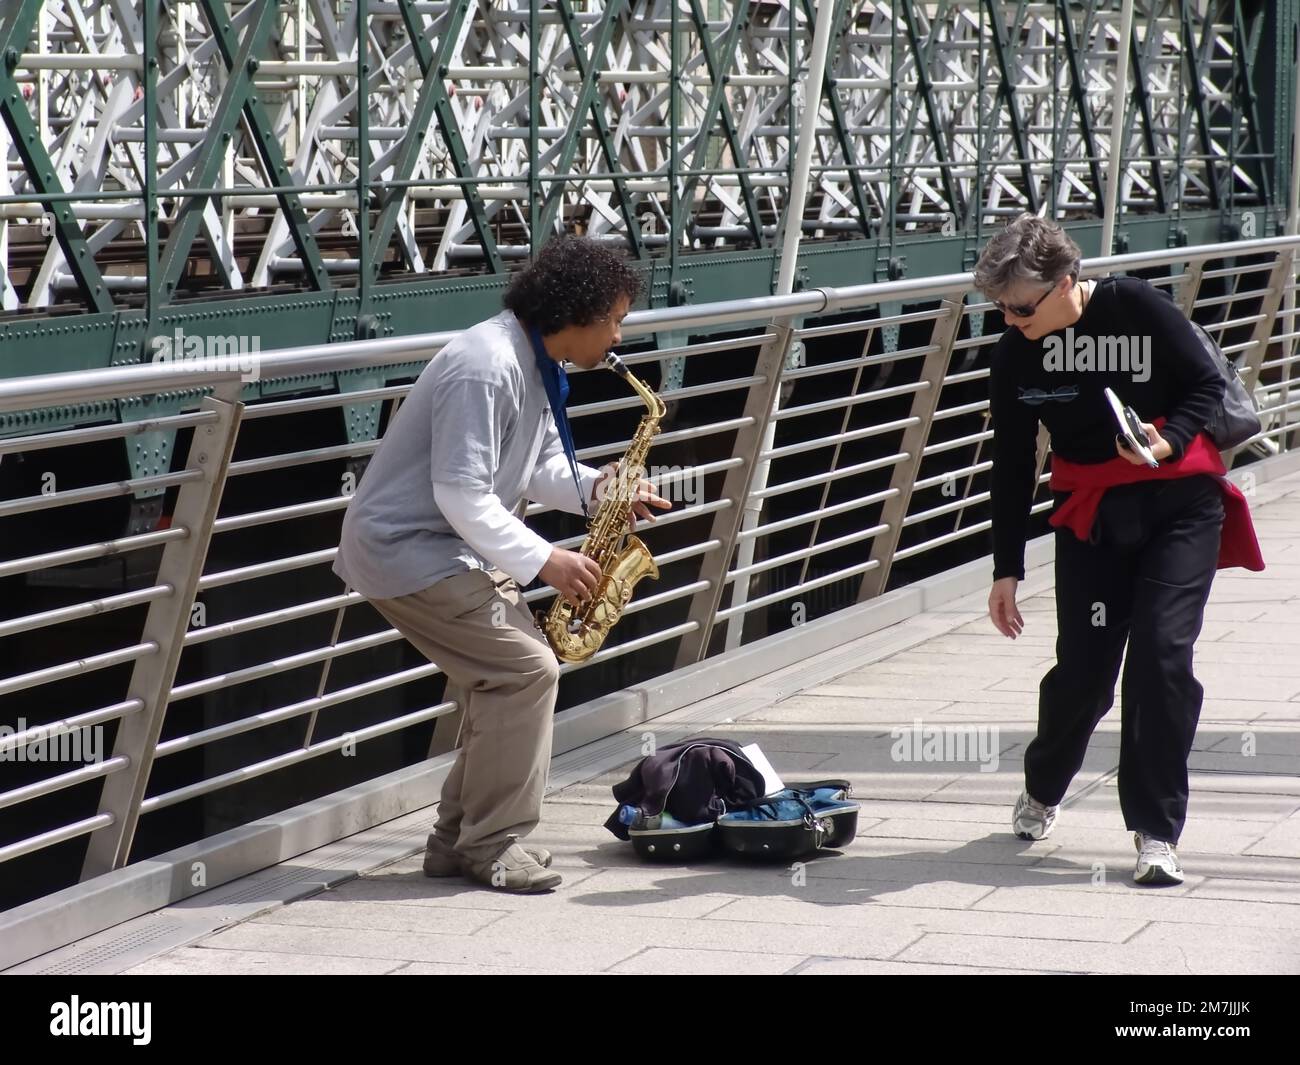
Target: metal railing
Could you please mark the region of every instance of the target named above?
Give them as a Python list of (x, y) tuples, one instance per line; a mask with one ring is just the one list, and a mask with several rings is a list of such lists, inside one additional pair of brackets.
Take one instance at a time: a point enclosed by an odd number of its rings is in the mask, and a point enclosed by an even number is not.
[[(0, 790), (0, 810), (16, 811), (22, 830), (0, 841), (0, 867), (57, 846), (83, 848), (82, 880), (127, 864), (142, 821), (167, 808), (217, 797), (381, 738), (434, 727), (428, 754), (454, 749), (456, 704), (439, 689), (437, 663), (382, 665), (406, 646), (388, 625), (345, 632), (369, 608), (327, 571), (358, 464), (378, 443), (291, 444), (305, 419), (351, 404), (377, 402), (397, 410), (409, 383), (242, 406), (240, 372), (211, 363), (140, 366), (0, 381), (0, 410), (25, 410), (191, 389), (207, 391), (195, 410), (142, 422), (81, 428), (0, 440), (0, 458), (100, 445), (167, 428), (188, 441), (185, 461), (164, 475), (87, 484), (0, 501), (0, 550), (12, 519), (35, 514), (52, 535), (47, 549), (0, 560), (0, 580), (53, 576), (98, 561), (138, 558), (136, 586), (0, 619), (0, 722), (37, 723), (0, 732), (0, 766), (52, 738), (112, 733), (111, 748), (92, 761), (48, 759), (36, 779)], [(583, 666), (564, 666), (566, 687), (584, 677), (588, 697), (728, 651), (773, 631), (872, 598), (928, 567), (931, 572), (986, 554), (989, 450), (987, 387), (990, 310), (962, 274), (633, 314), (624, 325), (630, 366), (681, 359), (681, 378), (661, 390), (672, 416), (650, 455), (682, 460), (656, 475), (665, 490), (693, 485), (700, 491), (641, 533), (656, 556), (662, 579), (643, 588), (605, 648)], [(1084, 275), (1146, 271), (1216, 335), (1260, 400), (1264, 429), (1234, 455), (1239, 461), (1292, 448), (1300, 420), (1290, 386), (1297, 357), (1295, 237), (1092, 259)], [(294, 348), (261, 357), (263, 379), (381, 367), (432, 357), (454, 334)], [(638, 398), (582, 373), (575, 382), (573, 417), (585, 462), (619, 457), (642, 410)], [(169, 491), (165, 522), (156, 529), (93, 541), (73, 536), (80, 507), (160, 487)], [(242, 486), (287, 470), (303, 471), (301, 500), (248, 506)], [(575, 520), (528, 507), (528, 515), (553, 524), (556, 543), (575, 548), (583, 536)], [(92, 789), (77, 817), (52, 816), (49, 798), (73, 788)], [(290, 631), (307, 642), (286, 654), (260, 650), (259, 641)], [(270, 420), (276, 433), (259, 435), (256, 454), (235, 453), (253, 424)], [(1048, 509), (1045, 437), (1040, 437), (1038, 515)], [(667, 349), (639, 348), (653, 334), (697, 338)], [(320, 547), (298, 533), (304, 520), (333, 534)], [(528, 602), (547, 600), (554, 592), (542, 586), (526, 593)], [(322, 494), (312, 483), (332, 483), (341, 470), (341, 489)], [(22, 658), (5, 649), (25, 638)], [(196, 621), (202, 607), (225, 614)], [(266, 454), (267, 438), (286, 446)]]

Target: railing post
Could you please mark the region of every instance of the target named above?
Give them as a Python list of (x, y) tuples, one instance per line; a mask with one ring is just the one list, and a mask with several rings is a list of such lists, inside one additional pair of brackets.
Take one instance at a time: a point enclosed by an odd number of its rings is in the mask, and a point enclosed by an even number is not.
[(922, 363), (921, 379), (931, 386), (913, 393), (910, 416), (919, 420), (905, 429), (899, 449), (909, 457), (892, 468), (890, 489), (894, 494), (884, 502), (879, 523), (889, 526), (885, 532), (873, 538), (870, 557), (878, 564), (863, 575), (857, 601), (863, 602), (881, 594), (886, 587), (916, 482), (954, 344), (962, 322), (963, 296), (959, 293), (942, 298), (941, 314), (934, 322), (930, 344), (931, 350)]
[(682, 637), (675, 666), (680, 669), (705, 657), (725, 588), (725, 580), (744, 520), (746, 506), (766, 433), (779, 392), (789, 353), (796, 331), (790, 319), (772, 322), (768, 328), (775, 334), (760, 350), (754, 374), (764, 379), (750, 388), (743, 416), (753, 420), (737, 432), (733, 453), (744, 458), (743, 464), (727, 470), (721, 497), (732, 501), (732, 506), (714, 513), (709, 539), (721, 541), (721, 548), (703, 556), (700, 579), (708, 581), (708, 587), (697, 592), (691, 599), (688, 617), (701, 620), (698, 629)]
[(1283, 250), (1278, 253), (1275, 262), (1268, 276), (1268, 290), (1261, 303), (1262, 319), (1255, 325), (1243, 370), (1243, 382), (1248, 389), (1253, 389), (1258, 383), (1262, 364), (1272, 337), (1273, 328), (1281, 301), (1284, 289), (1294, 275), (1294, 251)]
[(172, 595), (151, 602), (143, 629), (142, 642), (156, 642), (159, 651), (136, 661), (126, 697), (141, 699), (144, 709), (120, 720), (112, 756), (129, 758), (128, 768), (105, 779), (99, 811), (113, 814), (113, 823), (91, 834), (82, 870), (82, 881), (126, 865), (181, 653), (236, 438), (242, 405), (238, 401), (240, 381), (218, 387), (214, 395), (204, 399), (200, 409), (217, 413), (217, 421), (195, 428), (186, 468), (201, 470), (204, 478), (181, 485), (172, 519), (173, 526), (188, 529), (187, 537), (168, 542), (162, 554), (156, 583), (171, 585)]
[[(1267, 294), (1263, 297), (1260, 308), (1261, 320), (1256, 323), (1240, 376), (1247, 391), (1252, 393), (1258, 383), (1263, 362), (1272, 338), (1273, 328), (1281, 302), (1284, 289), (1294, 275), (1295, 259), (1294, 252), (1288, 248), (1277, 251), (1276, 260), (1268, 275)], [(1240, 447), (1222, 452), (1224, 463), (1230, 470)]]
[[(1291, 450), (1296, 423), (1290, 406), (1293, 382), (1292, 372), (1298, 348), (1295, 335), (1289, 335), (1282, 343), (1282, 360), (1278, 401), (1285, 431), (1279, 434), (1277, 438), (1280, 452)], [(1289, 288), (1294, 282), (1294, 273), (1284, 278), (1289, 290), (1284, 293), (1283, 305), (1279, 312), (1283, 317), (1283, 334), (1296, 334), (1298, 321), (1295, 292)], [(1296, 108), (1300, 112), (1300, 102)]]
[(1187, 266), (1181, 277), (1175, 299), (1185, 317), (1191, 320), (1204, 269), (1204, 260), (1198, 260)]
[(456, 709), (435, 719), (434, 729), (427, 755), (429, 759), (457, 750), (461, 745), (461, 735), (464, 723), (468, 691), (457, 686), (449, 678), (442, 697), (444, 701), (455, 701)]

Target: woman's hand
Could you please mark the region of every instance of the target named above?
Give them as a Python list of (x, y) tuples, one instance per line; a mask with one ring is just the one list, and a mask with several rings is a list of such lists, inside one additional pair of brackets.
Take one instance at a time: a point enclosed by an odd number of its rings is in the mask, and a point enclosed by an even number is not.
[[(1172, 453), (1172, 445), (1162, 437), (1154, 425), (1147, 423), (1141, 423), (1142, 428), (1150, 442), (1149, 449), (1156, 461), (1162, 461), (1170, 457)], [(1116, 447), (1117, 453), (1131, 463), (1137, 465), (1144, 465), (1146, 461), (1128, 447), (1127, 442), (1122, 436), (1116, 435)]]
[(1004, 635), (1014, 640), (1023, 629), (1024, 621), (1016, 605), (1016, 592), (1018, 585), (1018, 577), (1006, 577), (994, 581), (989, 596), (989, 615), (995, 627)]

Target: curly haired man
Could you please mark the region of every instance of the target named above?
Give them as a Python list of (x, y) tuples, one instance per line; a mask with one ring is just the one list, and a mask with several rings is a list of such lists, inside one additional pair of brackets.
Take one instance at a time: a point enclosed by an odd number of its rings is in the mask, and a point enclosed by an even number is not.
[[(621, 341), (620, 325), (642, 286), (620, 258), (585, 238), (553, 239), (506, 290), (504, 311), (466, 331), (429, 362), (385, 436), (346, 512), (335, 572), (362, 595), (427, 658), (441, 666), (464, 708), (459, 755), (443, 787), (437, 824), (429, 838), (423, 869), (430, 876), (465, 875), (498, 890), (529, 893), (551, 890), (562, 882), (547, 851), (518, 844), (539, 822), (549, 762), (559, 673), (556, 657), (526, 608), (520, 589), (538, 576), (577, 606), (591, 597), (602, 574), (594, 560), (550, 544), (514, 516), (525, 499), (578, 514), (599, 497), (602, 472), (571, 461), (563, 442), (564, 361), (591, 370)], [(653, 519), (647, 506), (669, 507), (643, 482), (636, 514)]]

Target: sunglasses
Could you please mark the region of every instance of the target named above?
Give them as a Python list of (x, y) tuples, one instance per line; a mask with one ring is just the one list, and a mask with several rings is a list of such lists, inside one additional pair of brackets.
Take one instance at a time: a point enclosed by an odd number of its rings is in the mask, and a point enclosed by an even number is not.
[(1016, 317), (1023, 318), (1031, 317), (1044, 300), (1056, 289), (1055, 285), (1050, 288), (1032, 305), (1022, 305), (1006, 304), (996, 299), (990, 300), (994, 307), (1004, 315), (1009, 313)]
[(1070, 402), (1079, 396), (1079, 385), (1060, 386), (1051, 392), (1035, 388), (1017, 388), (1017, 394), (1019, 399), (1029, 405), (1036, 406), (1050, 401), (1063, 402)]

